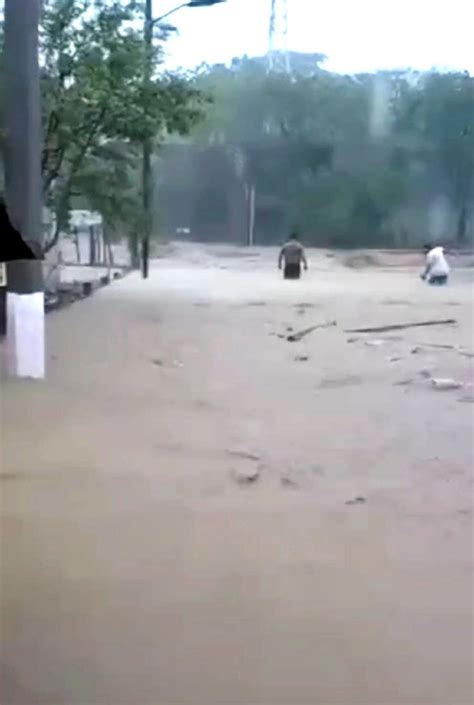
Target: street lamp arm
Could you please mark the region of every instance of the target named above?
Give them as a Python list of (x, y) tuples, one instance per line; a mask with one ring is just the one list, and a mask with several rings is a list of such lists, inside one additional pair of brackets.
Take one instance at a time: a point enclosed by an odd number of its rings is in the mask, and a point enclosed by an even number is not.
[(153, 18), (150, 23), (152, 28), (165, 19), (182, 9), (186, 7), (195, 8), (206, 7), (210, 7), (227, 1), (225, 0), (189, 0), (183, 3), (171, 10), (165, 14), (157, 18)]

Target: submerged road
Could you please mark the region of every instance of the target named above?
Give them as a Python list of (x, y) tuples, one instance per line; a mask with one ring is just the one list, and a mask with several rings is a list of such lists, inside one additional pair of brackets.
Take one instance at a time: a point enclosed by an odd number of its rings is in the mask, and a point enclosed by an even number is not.
[[(132, 275), (80, 303), (47, 317), (49, 376), (43, 384), (2, 380), (2, 576), (2, 704), (15, 705), (466, 705), (472, 701), (472, 380), (471, 276), (455, 272), (452, 286), (434, 291), (420, 283), (414, 271), (349, 270), (313, 253), (310, 273), (302, 282), (282, 282), (275, 270), (274, 254), (185, 249), (154, 263), (149, 282)], [(455, 317), (459, 325), (349, 341), (342, 329), (367, 324)], [(339, 323), (290, 344), (281, 335), (332, 319)], [(461, 390), (441, 392), (431, 387), (429, 376), (452, 377), (465, 383)], [(462, 352), (432, 346), (458, 345)]]

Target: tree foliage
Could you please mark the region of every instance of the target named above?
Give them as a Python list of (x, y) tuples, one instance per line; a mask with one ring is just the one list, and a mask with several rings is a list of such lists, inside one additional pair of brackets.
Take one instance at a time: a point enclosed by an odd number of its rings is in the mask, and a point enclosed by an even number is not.
[[(474, 158), (474, 78), (462, 73), (424, 74), (397, 71), (351, 76), (345, 76), (324, 71), (316, 60), (310, 72), (307, 61), (295, 62), (292, 75), (267, 73), (264, 60), (247, 58), (233, 62), (229, 68), (222, 66), (204, 67), (198, 72), (197, 85), (214, 96), (206, 118), (193, 132), (191, 144), (202, 151), (217, 146), (229, 153), (239, 151), (245, 162), (244, 183), (255, 185), (257, 194), (257, 236), (262, 241), (274, 241), (282, 237), (288, 227), (300, 226), (308, 240), (318, 244), (365, 245), (403, 245), (432, 236), (465, 241), (474, 228), (472, 211)], [(433, 217), (436, 203), (445, 203), (443, 218)], [(207, 199), (197, 175), (198, 199)], [(166, 198), (160, 204), (166, 210)]]
[(135, 224), (138, 209), (138, 194), (133, 177), (134, 147), (147, 137), (161, 141), (170, 133), (186, 134), (201, 115), (203, 102), (201, 95), (188, 80), (169, 74), (157, 74), (162, 52), (154, 47), (149, 58), (152, 66), (152, 80), (145, 85), (143, 81), (146, 56), (142, 32), (136, 28), (139, 19), (143, 23), (140, 6), (136, 3), (115, 2), (104, 0), (49, 0), (44, 7), (41, 30), (44, 145), (42, 162), (44, 195), (56, 213), (57, 229), (54, 240), (45, 246), (51, 247), (62, 228), (66, 227), (71, 196), (78, 192), (99, 208), (106, 218), (116, 219), (119, 215), (128, 223)]
[(418, 92), (412, 91), (404, 116), (404, 125), (407, 130), (407, 115), (412, 116), (413, 126), (421, 143), (426, 151), (426, 159), (435, 178), (439, 181), (457, 212), (456, 234), (459, 241), (463, 242), (467, 236), (467, 221), (469, 204), (473, 197), (474, 183), (474, 79), (465, 73), (463, 74), (431, 74), (423, 78), (422, 83)]

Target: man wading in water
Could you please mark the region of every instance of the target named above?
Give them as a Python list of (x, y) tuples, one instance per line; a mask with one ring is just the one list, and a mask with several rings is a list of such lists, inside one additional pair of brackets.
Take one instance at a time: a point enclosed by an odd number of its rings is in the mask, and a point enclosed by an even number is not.
[(278, 264), (280, 271), (284, 262), (283, 270), (284, 278), (287, 279), (299, 279), (301, 275), (301, 265), (302, 263), (306, 272), (308, 268), (307, 261), (304, 248), (298, 240), (297, 234), (291, 234), (288, 240), (283, 246), (280, 252)]
[(447, 284), (450, 270), (447, 260), (446, 260), (443, 247), (439, 246), (434, 247), (430, 244), (426, 244), (424, 248), (426, 255), (426, 266), (421, 278), (426, 281), (431, 285), (438, 286), (442, 286)]

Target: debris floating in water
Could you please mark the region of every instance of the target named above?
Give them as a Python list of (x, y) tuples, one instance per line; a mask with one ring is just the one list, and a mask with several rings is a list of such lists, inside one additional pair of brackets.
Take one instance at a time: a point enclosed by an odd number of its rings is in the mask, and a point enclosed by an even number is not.
[(450, 378), (432, 378), (431, 381), (432, 385), (435, 389), (442, 390), (454, 390), (459, 389), (463, 387), (463, 383)]
[(318, 324), (302, 330), (296, 333), (287, 336), (287, 341), (292, 342), (297, 342), (309, 334), (318, 329), (322, 329), (337, 326), (337, 321), (332, 321), (322, 324)]
[(348, 333), (372, 333), (389, 331), (394, 330), (401, 330), (409, 328), (442, 325), (453, 325), (458, 322), (454, 319), (447, 319), (443, 320), (434, 320), (419, 322), (414, 322), (399, 324), (394, 324), (372, 327), (353, 329), (349, 329), (344, 332)]
[(362, 496), (358, 496), (353, 499), (349, 500), (344, 503), (347, 505), (353, 505), (362, 504), (366, 503), (367, 499)]
[(257, 467), (248, 467), (246, 468), (232, 469), (232, 476), (236, 483), (242, 485), (253, 484), (259, 479), (260, 475), (260, 469)]

